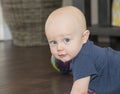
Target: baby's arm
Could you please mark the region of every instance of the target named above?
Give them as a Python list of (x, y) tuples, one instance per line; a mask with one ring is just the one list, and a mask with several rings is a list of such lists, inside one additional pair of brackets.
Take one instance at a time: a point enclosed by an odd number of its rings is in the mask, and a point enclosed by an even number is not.
[(90, 76), (80, 79), (76, 80), (73, 84), (72, 89), (70, 94), (88, 94), (88, 87), (90, 79)]

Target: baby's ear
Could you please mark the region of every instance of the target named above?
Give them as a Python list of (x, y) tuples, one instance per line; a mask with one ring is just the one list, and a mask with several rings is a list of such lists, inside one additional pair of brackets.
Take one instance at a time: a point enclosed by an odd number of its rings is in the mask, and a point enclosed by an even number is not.
[(83, 39), (83, 44), (86, 43), (89, 37), (89, 33), (90, 34), (89, 30), (87, 30), (83, 32), (82, 41)]

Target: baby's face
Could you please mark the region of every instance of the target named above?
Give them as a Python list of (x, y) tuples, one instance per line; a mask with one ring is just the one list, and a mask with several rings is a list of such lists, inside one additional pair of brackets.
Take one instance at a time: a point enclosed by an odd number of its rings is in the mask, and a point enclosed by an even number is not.
[(51, 14), (48, 18), (45, 25), (45, 30), (46, 36), (48, 40), (50, 48), (52, 55), (56, 57), (58, 59), (64, 62), (66, 62), (72, 59), (78, 54), (81, 49), (83, 44), (87, 41), (89, 34), (86, 29), (86, 22), (83, 13), (76, 8), (67, 6), (69, 7), (64, 7), (54, 11)]
[(49, 44), (52, 55), (56, 57), (58, 59), (64, 62), (66, 62), (74, 58), (79, 52), (83, 44), (83, 38), (82, 34), (78, 31), (76, 30), (76, 26), (73, 24), (68, 23), (70, 22), (65, 23), (67, 22), (61, 21), (63, 22), (62, 25), (60, 19), (57, 23), (49, 25), (46, 30), (46, 34)]

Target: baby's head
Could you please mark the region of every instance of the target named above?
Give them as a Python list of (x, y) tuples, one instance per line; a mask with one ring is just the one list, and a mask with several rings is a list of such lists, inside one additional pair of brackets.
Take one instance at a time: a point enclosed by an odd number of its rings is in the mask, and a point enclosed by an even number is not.
[(86, 22), (85, 17), (81, 11), (75, 7), (71, 6), (67, 6), (58, 9), (52, 12), (48, 18), (45, 25), (45, 33), (48, 40), (48, 41), (52, 55), (56, 57), (58, 59), (63, 60), (61, 61), (66, 62), (72, 59), (78, 54), (81, 49), (83, 45), (83, 44), (87, 42), (89, 36), (89, 32), (86, 27)]

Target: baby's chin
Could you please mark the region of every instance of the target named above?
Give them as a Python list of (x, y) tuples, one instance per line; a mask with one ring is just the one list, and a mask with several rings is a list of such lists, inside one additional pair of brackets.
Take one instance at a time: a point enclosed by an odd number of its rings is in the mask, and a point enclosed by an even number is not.
[(63, 62), (64, 63), (71, 61), (73, 58), (69, 56), (63, 57), (57, 57), (56, 55), (56, 59), (57, 59)]
[(66, 63), (72, 60), (73, 59), (58, 59), (60, 60), (64, 63)]

